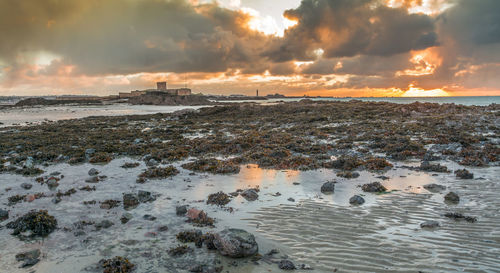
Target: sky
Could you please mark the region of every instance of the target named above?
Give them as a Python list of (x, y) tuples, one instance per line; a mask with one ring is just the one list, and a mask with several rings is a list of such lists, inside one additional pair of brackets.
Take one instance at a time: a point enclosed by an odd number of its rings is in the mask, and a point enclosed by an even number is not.
[(195, 93), (214, 94), (254, 94), (257, 88), (261, 94), (343, 96), (500, 96), (500, 1), (494, 0), (218, 0), (1, 0), (0, 8), (0, 95), (57, 95), (66, 94), (111, 95), (119, 92), (155, 88), (155, 81), (167, 81), (170, 88), (189, 86)]

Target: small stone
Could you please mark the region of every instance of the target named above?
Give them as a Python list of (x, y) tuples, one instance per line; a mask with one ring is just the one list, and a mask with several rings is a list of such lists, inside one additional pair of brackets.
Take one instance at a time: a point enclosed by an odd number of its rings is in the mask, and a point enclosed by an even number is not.
[(182, 205), (184, 206), (177, 206), (176, 209), (176, 215), (179, 216), (184, 216), (187, 212), (187, 205)]
[(61, 203), (61, 198), (58, 196), (54, 197), (51, 201), (53, 202), (51, 203), (58, 204), (60, 201)]
[(39, 249), (35, 249), (37, 250), (26, 251), (28, 252), (19, 253), (15, 255), (16, 261), (22, 261), (24, 262), (22, 266), (20, 267), (26, 267), (31, 266), (35, 264), (39, 261), (38, 258), (40, 257), (41, 253)]
[(91, 148), (87, 149), (86, 149), (85, 153), (88, 157), (89, 156), (93, 155), (96, 151), (95, 149)]
[(148, 202), (154, 201), (156, 199), (152, 196), (151, 192), (139, 190), (138, 193), (138, 198), (139, 202), (143, 203)]
[(291, 202), (295, 202), (295, 199), (290, 197), (291, 198), (286, 199)]
[(156, 229), (160, 232), (164, 232), (168, 231), (168, 226), (164, 225), (165, 226), (161, 226)]
[(21, 186), (23, 189), (28, 190), (32, 188), (32, 184), (26, 183), (22, 183)]
[(154, 159), (152, 158), (148, 160), (146, 164), (148, 167), (153, 167), (158, 165), (159, 163)]
[(125, 224), (130, 221), (133, 217), (134, 216), (130, 213), (124, 213), (120, 219), (121, 223), (124, 224)]
[(449, 192), (444, 198), (445, 202), (447, 202), (455, 204), (459, 203), (460, 199), (458, 195), (457, 194), (453, 192)]
[(349, 203), (352, 205), (361, 205), (365, 203), (364, 197), (363, 199), (362, 197), (358, 195), (356, 195), (352, 196), (349, 200)]
[(143, 219), (150, 221), (154, 221), (158, 218), (157, 217), (147, 214), (143, 216)]
[(280, 269), (285, 270), (295, 270), (296, 268), (293, 262), (289, 260), (281, 260), (278, 265)]
[(91, 176), (96, 176), (100, 173), (99, 172), (97, 169), (93, 168), (92, 168), (88, 171), (88, 175)]
[(439, 192), (447, 189), (446, 188), (446, 187), (441, 185), (435, 184), (427, 184), (423, 186), (424, 188), (425, 189), (431, 192), (435, 192), (433, 193)]
[(46, 182), (46, 183), (49, 188), (49, 189), (53, 189), (58, 187), (59, 185), (58, 180), (56, 178), (53, 177), (49, 178)]
[(257, 191), (254, 189), (247, 189), (242, 192), (241, 195), (243, 197), (248, 201), (253, 201), (257, 200), (259, 196), (258, 195)]
[(330, 194), (334, 192), (335, 190), (335, 182), (330, 181), (325, 183), (321, 186), (321, 192), (323, 193)]
[(88, 183), (98, 183), (99, 181), (99, 177), (97, 176), (93, 176), (91, 177), (86, 179), (85, 182)]
[(36, 198), (37, 197), (33, 194), (29, 194), (31, 195), (26, 195), (24, 199), (24, 201), (29, 202), (33, 202)]
[(420, 224), (420, 227), (423, 228), (436, 228), (440, 226), (440, 223), (436, 221), (434, 221), (430, 220), (432, 221), (427, 221)]
[(5, 210), (1, 209), (0, 210), (0, 222), (5, 220), (9, 218), (9, 212)]
[(139, 205), (139, 201), (137, 196), (134, 194), (129, 193), (123, 195), (123, 201), (124, 209), (128, 210), (136, 207)]
[(98, 230), (102, 228), (105, 229), (106, 229), (114, 225), (114, 223), (108, 220), (104, 220), (99, 223), (96, 223), (95, 226)]

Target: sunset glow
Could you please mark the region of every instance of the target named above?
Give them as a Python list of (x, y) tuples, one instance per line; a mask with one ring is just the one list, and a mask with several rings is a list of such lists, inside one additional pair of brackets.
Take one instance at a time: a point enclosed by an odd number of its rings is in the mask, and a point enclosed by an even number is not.
[[(264, 94), (310, 94), (329, 96), (415, 96), (500, 95), (500, 57), (500, 41), (495, 20), (498, 8), (492, 0), (482, 0), (477, 4), (461, 0), (375, 0), (361, 1), (335, 0), (278, 0), (271, 2), (252, 0), (196, 0), (76, 1), (64, 6), (57, 1), (41, 0), (26, 0), (21, 5), (11, 1), (0, 3), (0, 24), (7, 26), (16, 21), (16, 26), (1, 28), (0, 33), (4, 41), (0, 47), (0, 95), (74, 94), (111, 95), (123, 91), (153, 88), (155, 79), (164, 79), (172, 86), (184, 86), (187, 82), (196, 93), (219, 94), (253, 94), (257, 87)], [(47, 10), (41, 14), (35, 10)]]

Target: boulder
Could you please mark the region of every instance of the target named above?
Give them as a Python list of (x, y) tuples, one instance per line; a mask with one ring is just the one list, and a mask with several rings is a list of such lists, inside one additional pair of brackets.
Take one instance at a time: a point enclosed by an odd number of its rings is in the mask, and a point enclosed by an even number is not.
[(445, 202), (456, 204), (459, 203), (460, 199), (458, 195), (457, 194), (453, 192), (449, 192), (444, 198)]
[(371, 183), (362, 185), (362, 190), (365, 192), (374, 192), (376, 193), (381, 192), (385, 192), (387, 189), (379, 182), (375, 182)]
[(296, 267), (292, 261), (288, 260), (281, 260), (278, 265), (280, 269), (285, 270), (295, 270), (296, 268)]
[(248, 201), (253, 201), (257, 200), (259, 196), (258, 195), (257, 191), (254, 189), (247, 189), (242, 192), (241, 195), (243, 197)]
[(469, 172), (467, 169), (463, 169), (459, 170), (456, 170), (455, 173), (457, 178), (464, 179), (472, 179), (474, 178), (474, 174)]
[(333, 193), (335, 189), (335, 182), (330, 181), (325, 183), (321, 186), (321, 192), (324, 193)]
[(96, 176), (100, 173), (99, 172), (97, 169), (93, 168), (92, 168), (88, 171), (88, 175), (91, 176)]
[(361, 205), (365, 203), (364, 197), (363, 199), (362, 197), (358, 195), (356, 195), (352, 196), (349, 200), (349, 203), (352, 205)]
[(214, 239), (213, 243), (214, 245), (221, 255), (230, 257), (235, 258), (240, 258), (247, 257), (255, 255), (258, 251), (258, 245), (253, 234), (241, 229), (224, 229), (223, 231), (216, 233)]

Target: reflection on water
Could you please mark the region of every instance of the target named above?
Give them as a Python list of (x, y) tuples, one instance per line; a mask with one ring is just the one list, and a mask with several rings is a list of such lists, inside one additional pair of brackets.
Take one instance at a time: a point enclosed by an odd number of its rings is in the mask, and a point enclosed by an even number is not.
[(108, 104), (110, 105), (97, 106), (68, 106), (34, 107), (0, 109), (0, 122), (5, 124), (0, 126), (8, 126), (16, 124), (37, 123), (49, 120), (53, 121), (71, 119), (75, 119), (93, 116), (109, 116), (132, 115), (140, 115), (160, 113), (169, 113), (184, 109), (198, 109), (204, 106), (165, 106), (143, 105), (115, 104)]
[[(145, 166), (134, 169), (123, 169), (118, 166), (131, 159), (121, 157), (104, 166), (96, 166), (102, 175), (109, 176), (104, 182), (96, 184), (97, 192), (78, 191), (55, 206), (49, 198), (40, 198), (31, 203), (24, 202), (9, 208), (13, 219), (32, 209), (46, 209), (57, 218), (60, 229), (51, 234), (44, 242), (23, 243), (9, 234), (10, 230), (1, 228), (0, 268), (9, 272), (22, 272), (14, 257), (17, 253), (34, 248), (41, 248), (43, 255), (42, 261), (33, 268), (37, 272), (79, 272), (106, 256), (125, 255), (137, 265), (137, 272), (184, 272), (181, 265), (220, 257), (215, 253), (197, 249), (191, 256), (174, 259), (165, 254), (167, 249), (178, 244), (175, 235), (178, 231), (194, 228), (175, 215), (175, 206), (185, 204), (202, 209), (217, 220), (215, 231), (228, 227), (243, 228), (255, 234), (262, 254), (275, 247), (295, 262), (308, 264), (316, 268), (311, 272), (331, 272), (335, 267), (341, 272), (447, 272), (460, 270), (493, 272), (498, 268), (500, 237), (499, 197), (497, 176), (500, 167), (474, 170), (481, 179), (457, 181), (453, 174), (432, 175), (398, 168), (385, 173), (389, 180), (382, 181), (383, 185), (396, 192), (381, 195), (363, 194), (359, 186), (367, 182), (380, 181), (377, 174), (362, 172), (359, 178), (351, 180), (338, 178), (333, 170), (299, 171), (281, 171), (261, 169), (255, 165), (241, 166), (241, 173), (233, 175), (214, 175), (202, 174), (192, 175), (178, 166), (182, 173), (170, 179), (149, 181), (145, 184), (136, 184), (135, 179)], [(122, 206), (109, 210), (100, 209), (98, 205), (83, 205), (82, 201), (122, 200), (122, 194), (144, 189), (161, 195), (155, 202), (142, 204), (130, 212), (134, 218), (124, 226), (119, 219), (124, 212)], [(238, 196), (228, 204), (235, 212), (204, 204), (207, 195), (219, 191), (229, 192), (256, 186), (260, 188), (259, 199), (252, 203)], [(30, 193), (40, 192), (51, 193), (46, 187), (35, 182), (30, 178), (7, 174), (0, 174), (0, 203), (5, 204), (9, 196), (28, 193), (19, 186), (23, 182), (34, 184)], [(71, 166), (62, 164), (45, 168), (46, 172), (60, 171), (66, 176), (57, 190), (63, 191), (88, 185), (84, 182), (92, 165)], [(429, 183), (439, 183), (458, 193), (462, 199), (458, 207), (443, 204), (443, 194), (432, 194), (421, 187)], [(280, 272), (276, 264), (244, 262), (237, 267), (229, 266), (230, 260), (222, 259), (228, 272)], [(104, 219), (112, 221), (115, 225), (105, 230), (86, 229), (84, 235), (78, 237), (63, 228), (73, 229), (73, 223), (80, 220), (100, 221)], [(456, 222), (441, 215), (450, 210), (479, 217), (478, 223)], [(330, 180), (337, 180), (335, 194), (322, 195), (319, 190), (322, 184)], [(433, 231), (419, 229), (419, 224), (427, 220), (439, 220), (443, 226)], [(353, 194), (362, 194), (367, 201), (362, 207), (349, 206), (348, 200)], [(169, 230), (152, 238), (145, 235), (149, 232), (156, 231), (160, 225), (167, 225)], [(145, 213), (159, 218), (154, 222), (142, 220)], [(454, 165), (447, 164), (450, 169), (455, 169)], [(134, 245), (130, 245), (130, 240), (135, 240)], [(9, 186), (13, 190), (4, 192)]]

